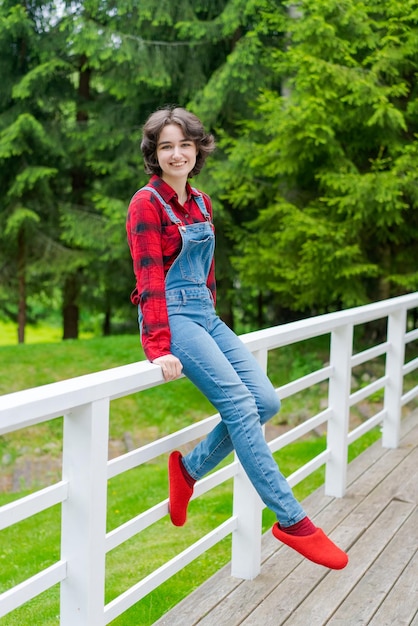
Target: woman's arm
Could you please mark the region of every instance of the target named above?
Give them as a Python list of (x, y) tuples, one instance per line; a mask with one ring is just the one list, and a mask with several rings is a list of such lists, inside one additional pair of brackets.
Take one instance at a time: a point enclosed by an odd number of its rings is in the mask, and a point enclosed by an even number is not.
[(136, 279), (136, 285), (142, 316), (142, 323), (141, 340), (147, 358), (152, 361), (159, 357), (170, 354), (170, 333), (165, 295), (165, 287), (162, 242), (162, 217), (160, 208), (149, 192), (145, 191), (140, 191), (133, 197), (129, 206), (126, 226), (129, 246), (133, 262), (133, 268)]

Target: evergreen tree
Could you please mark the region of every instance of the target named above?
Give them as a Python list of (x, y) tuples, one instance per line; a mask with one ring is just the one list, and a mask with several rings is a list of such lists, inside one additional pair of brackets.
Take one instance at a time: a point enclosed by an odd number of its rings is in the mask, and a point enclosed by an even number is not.
[(382, 2), (321, 0), (299, 3), (298, 17), (289, 17), (283, 26), (283, 17), (270, 12), (264, 26), (269, 22), (288, 34), (286, 45), (270, 51), (265, 60), (281, 88), (263, 90), (254, 105), (255, 118), (241, 122), (239, 135), (225, 140), (224, 147), (228, 158), (216, 174), (223, 180), (223, 192), (233, 206), (247, 215), (250, 210), (254, 215), (240, 238), (235, 264), (243, 285), (250, 287), (256, 285), (277, 295), (279, 305), (300, 311), (326, 310), (330, 307), (349, 306), (416, 289), (418, 282), (415, 259), (418, 230), (416, 186), (413, 182), (417, 151), (416, 73), (418, 65), (417, 2), (388, 0)]
[(42, 291), (42, 274), (50, 265), (59, 250), (57, 243), (57, 212), (50, 209), (55, 208), (60, 166), (63, 154), (57, 134), (55, 109), (56, 99), (56, 75), (60, 70), (59, 65), (49, 58), (50, 45), (48, 20), (53, 19), (53, 3), (28, 3), (8, 1), (0, 4), (0, 56), (2, 83), (0, 98), (0, 185), (2, 189), (0, 200), (0, 298), (3, 303), (3, 310), (18, 320), (18, 341), (23, 343), (27, 309), (27, 292)]
[[(17, 73), (11, 65), (3, 74), (10, 77), (9, 98), (1, 107), (4, 180), (13, 181), (27, 156), (24, 145), (19, 153), (10, 137), (22, 142), (23, 122), (36, 128), (37, 144), (29, 149), (32, 161), (41, 163), (45, 169), (35, 172), (45, 185), (42, 192), (31, 182), (32, 199), (29, 211), (18, 213), (10, 201), (2, 210), (2, 217), (9, 224), (3, 230), (11, 247), (20, 247), (13, 262), (11, 248), (4, 246), (3, 274), (16, 281), (17, 267), (26, 267), (22, 260), (29, 253), (22, 240), (34, 241), (34, 235), (23, 237), (24, 229), (18, 218), (25, 221), (25, 230), (37, 228), (42, 235), (54, 238), (54, 245), (38, 246), (39, 258), (49, 249), (59, 253), (59, 258), (37, 267), (38, 289), (51, 281), (51, 272), (57, 270), (63, 302), (63, 337), (78, 337), (79, 306), (104, 312), (104, 328), (109, 329), (112, 310), (129, 306), (128, 294), (133, 280), (124, 227), (126, 209), (130, 196), (145, 180), (139, 149), (140, 127), (151, 110), (168, 102), (184, 105), (204, 83), (213, 63), (210, 55), (219, 55), (219, 45), (181, 38), (178, 26), (181, 20), (211, 19), (221, 3), (200, 2), (196, 10), (187, 0), (179, 3), (132, 2), (88, 1), (81, 3), (32, 3), (29, 10), (22, 2), (2, 4), (4, 59), (9, 45), (14, 47), (16, 65), (25, 57), (25, 63)], [(22, 303), (27, 272), (20, 269), (21, 283)], [(21, 184), (16, 190), (15, 206), (23, 201)], [(45, 188), (48, 178), (54, 178), (55, 184)]]
[[(66, 35), (66, 59), (72, 66), (75, 79), (74, 118), (66, 118), (65, 134), (70, 167), (71, 191), (62, 219), (64, 241), (67, 245), (84, 252), (79, 258), (85, 262), (76, 268), (69, 267), (66, 279), (64, 310), (64, 337), (77, 335), (78, 302), (90, 308), (101, 308), (104, 314), (104, 330), (108, 333), (113, 310), (122, 309), (121, 302), (129, 304), (128, 295), (133, 286), (133, 278), (124, 229), (126, 210), (130, 197), (138, 187), (146, 181), (139, 149), (141, 126), (150, 112), (167, 103), (185, 105), (199, 87), (203, 87), (214, 62), (212, 56), (219, 56), (219, 45), (206, 41), (205, 46), (182, 32), (180, 20), (210, 20), (218, 3), (201, 2), (196, 10), (188, 1), (166, 4), (119, 2), (105, 2), (85, 2), (79, 5), (68, 4), (59, 28)], [(208, 55), (208, 45), (213, 50)]]
[(0, 66), (3, 83), (0, 98), (0, 180), (3, 192), (0, 202), (0, 307), (20, 319), (20, 341), (23, 337), (26, 304), (44, 292), (62, 293), (65, 337), (77, 337), (79, 310), (102, 315), (104, 332), (110, 332), (112, 316), (133, 317), (128, 295), (134, 283), (124, 228), (126, 210), (131, 194), (146, 181), (139, 149), (141, 126), (150, 112), (166, 103), (190, 107), (217, 136), (218, 150), (195, 183), (209, 193), (214, 200), (217, 246), (218, 308), (232, 326), (235, 315), (259, 326), (304, 313), (360, 303), (417, 288), (418, 279), (414, 259), (417, 236), (415, 168), (417, 157), (416, 133), (417, 1), (341, 0), (301, 1), (295, 8), (279, 0), (178, 0), (174, 2), (93, 0), (77, 3), (23, 3), (9, 0), (0, 4)]
[[(215, 133), (218, 141), (218, 148), (215, 158), (209, 161), (203, 175), (206, 190), (211, 194), (215, 207), (215, 223), (217, 231), (217, 247), (216, 254), (218, 293), (217, 308), (222, 317), (231, 325), (240, 324), (239, 330), (254, 326), (263, 324), (264, 295), (265, 287), (254, 283), (244, 285), (231, 262), (238, 232), (244, 223), (255, 216), (262, 205), (255, 204), (249, 196), (247, 204), (235, 202), (235, 194), (246, 194), (250, 188), (245, 180), (246, 174), (236, 162), (241, 157), (246, 160), (255, 157), (247, 151), (253, 149), (250, 143), (243, 139), (235, 156), (231, 153), (229, 141), (242, 135), (243, 124), (257, 118), (259, 114), (253, 103), (262, 89), (280, 90), (281, 81), (275, 72), (271, 71), (271, 56), (284, 47), (286, 42), (286, 4), (281, 0), (231, 0), (225, 4), (222, 11), (209, 23), (190, 24), (186, 27), (204, 40), (211, 39), (224, 49), (225, 53), (211, 73), (205, 87), (197, 92), (189, 105)], [(247, 169), (248, 176), (252, 177), (254, 173)]]

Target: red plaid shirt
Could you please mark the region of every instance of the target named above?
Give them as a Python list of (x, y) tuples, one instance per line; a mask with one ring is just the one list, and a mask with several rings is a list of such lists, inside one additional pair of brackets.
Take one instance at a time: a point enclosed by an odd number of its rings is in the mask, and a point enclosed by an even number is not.
[[(136, 280), (136, 287), (131, 296), (132, 303), (140, 306), (143, 317), (142, 328), (142, 344), (146, 356), (151, 362), (156, 358), (170, 353), (170, 333), (165, 294), (165, 275), (181, 250), (182, 242), (178, 226), (172, 223), (160, 202), (150, 191), (142, 190), (134, 195), (129, 205), (126, 225), (128, 242), (133, 262), (133, 267)], [(193, 192), (189, 184), (187, 184), (188, 197), (184, 207), (178, 201), (176, 192), (158, 176), (154, 174), (147, 185), (154, 187), (185, 225), (203, 221), (203, 216), (193, 196)], [(212, 262), (207, 283), (216, 303), (216, 288), (214, 266), (214, 259)], [(212, 208), (209, 196), (201, 193), (209, 214), (212, 218)]]

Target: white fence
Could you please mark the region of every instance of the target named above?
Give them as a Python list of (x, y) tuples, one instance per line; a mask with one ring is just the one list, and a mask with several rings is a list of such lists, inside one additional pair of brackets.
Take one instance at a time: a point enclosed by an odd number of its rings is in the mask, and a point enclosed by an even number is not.
[[(0, 618), (57, 583), (61, 586), (60, 617), (62, 626), (98, 626), (107, 624), (227, 535), (232, 534), (232, 576), (253, 579), (260, 570), (261, 523), (262, 504), (236, 460), (196, 484), (195, 498), (230, 478), (234, 477), (234, 501), (232, 517), (109, 603), (104, 605), (105, 561), (107, 553), (168, 514), (167, 499), (106, 534), (107, 480), (208, 433), (220, 418), (215, 415), (108, 462), (109, 405), (111, 401), (163, 383), (160, 367), (144, 361), (137, 363), (0, 397), (0, 435), (5, 433), (64, 416), (62, 481), (0, 508), (0, 531), (58, 503), (62, 506), (61, 557), (55, 564), (0, 595)], [(401, 408), (418, 395), (418, 385), (404, 394), (403, 378), (418, 367), (418, 357), (405, 364), (405, 344), (418, 340), (418, 329), (407, 330), (407, 311), (418, 307), (418, 292), (365, 306), (317, 317), (247, 334), (241, 338), (265, 368), (269, 350), (322, 335), (330, 334), (330, 364), (277, 389), (281, 400), (323, 381), (328, 381), (329, 399), (327, 408), (270, 443), (271, 450), (276, 451), (322, 425), (326, 425), (327, 449), (287, 478), (292, 487), (324, 464), (326, 468), (326, 494), (342, 498), (345, 493), (348, 445), (378, 424), (382, 424), (382, 444), (387, 447), (397, 447), (399, 439)], [(355, 326), (387, 317), (387, 336), (384, 342), (353, 356), (353, 330)], [(352, 368), (385, 354), (385, 374), (364, 388), (351, 393)], [(384, 388), (383, 409), (349, 433), (349, 408)]]

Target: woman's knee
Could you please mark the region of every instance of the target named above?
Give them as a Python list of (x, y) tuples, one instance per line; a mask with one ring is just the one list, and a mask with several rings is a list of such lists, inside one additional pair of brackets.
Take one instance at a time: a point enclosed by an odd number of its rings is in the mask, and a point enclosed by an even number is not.
[(261, 409), (259, 409), (261, 423), (264, 424), (277, 414), (280, 410), (281, 404), (280, 400), (275, 390), (274, 393), (270, 394), (269, 397), (264, 399)]

